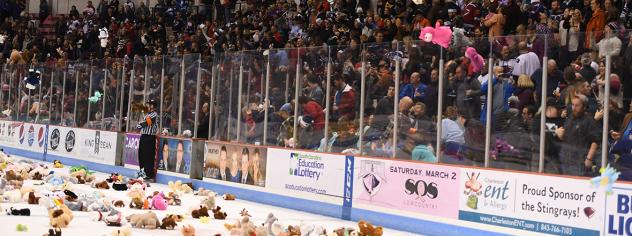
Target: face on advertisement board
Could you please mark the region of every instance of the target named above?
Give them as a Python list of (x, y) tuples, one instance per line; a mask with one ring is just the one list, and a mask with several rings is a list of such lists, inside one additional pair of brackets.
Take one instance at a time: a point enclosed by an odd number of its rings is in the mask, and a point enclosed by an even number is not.
[(161, 159), (161, 169), (172, 172), (180, 173), (185, 174), (189, 174), (190, 169), (191, 149), (191, 140), (186, 140), (171, 138), (161, 138), (159, 144), (158, 155)]
[(265, 148), (234, 145), (226, 145), (207, 143), (207, 155), (205, 158), (204, 177), (228, 181), (259, 186), (265, 186), (265, 174), (266, 152)]

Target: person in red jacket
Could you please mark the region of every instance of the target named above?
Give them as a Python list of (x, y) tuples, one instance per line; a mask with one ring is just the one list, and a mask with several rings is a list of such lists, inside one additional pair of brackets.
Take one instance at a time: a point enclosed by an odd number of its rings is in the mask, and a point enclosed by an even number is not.
[(355, 109), (356, 93), (354, 89), (349, 85), (345, 81), (344, 77), (335, 77), (334, 84), (337, 89), (335, 95), (335, 97), (333, 109), (334, 113), (338, 119), (345, 117), (348, 120), (355, 120)]
[(300, 105), (302, 106), (304, 116), (310, 116), (313, 120), (313, 124), (312, 126), (314, 131), (319, 131), (324, 129), (325, 119), (325, 114), (322, 106), (308, 97), (304, 96), (300, 96), (298, 100)]
[(324, 137), (324, 131), (325, 115), (322, 106), (316, 102), (305, 96), (300, 96), (298, 99), (299, 104), (302, 106), (302, 115), (299, 119), (300, 127), (298, 137), (298, 147), (305, 149), (314, 149), (318, 147), (322, 138)]

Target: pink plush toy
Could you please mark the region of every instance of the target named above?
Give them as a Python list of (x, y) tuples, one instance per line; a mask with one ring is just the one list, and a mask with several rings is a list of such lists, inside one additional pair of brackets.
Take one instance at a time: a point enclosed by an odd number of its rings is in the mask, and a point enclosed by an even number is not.
[(164, 193), (160, 193), (155, 195), (152, 197), (151, 205), (153, 206), (150, 208), (157, 210), (166, 210), (168, 205), (167, 199), (166, 201), (163, 194)]
[(465, 52), (465, 56), (469, 59), (474, 73), (480, 72), (484, 65), (484, 61), (483, 57), (479, 54), (477, 53), (476, 49), (471, 47), (467, 47)]
[(440, 22), (439, 24), (438, 21), (435, 27), (425, 27), (420, 31), (419, 39), (439, 45), (444, 48), (448, 48), (451, 40), (452, 35), (452, 31), (450, 27), (444, 26), (440, 26)]

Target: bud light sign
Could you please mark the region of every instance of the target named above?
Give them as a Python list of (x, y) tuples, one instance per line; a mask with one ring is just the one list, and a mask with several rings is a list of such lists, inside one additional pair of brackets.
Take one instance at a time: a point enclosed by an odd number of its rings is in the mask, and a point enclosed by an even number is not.
[(606, 214), (604, 228), (603, 232), (607, 235), (632, 235), (632, 188), (624, 188), (623, 185), (618, 185), (622, 187), (613, 187), (612, 193), (606, 197)]

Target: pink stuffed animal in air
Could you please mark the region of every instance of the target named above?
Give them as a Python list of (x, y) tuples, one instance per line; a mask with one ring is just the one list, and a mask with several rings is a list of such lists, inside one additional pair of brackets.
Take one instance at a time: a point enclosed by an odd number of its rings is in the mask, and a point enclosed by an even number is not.
[(479, 54), (477, 52), (475, 48), (471, 47), (467, 47), (465, 52), (465, 56), (470, 60), (470, 65), (472, 66), (474, 74), (475, 73), (480, 72), (484, 65), (484, 61), (483, 57)]
[(161, 193), (154, 195), (152, 198), (151, 205), (153, 206), (150, 208), (157, 210), (166, 210), (168, 205), (168, 203), (165, 199), (163, 193)]
[(425, 27), (420, 31), (419, 39), (439, 45), (444, 48), (448, 48), (451, 40), (452, 35), (452, 31), (449, 27), (445, 26), (441, 26), (438, 22), (435, 27)]

